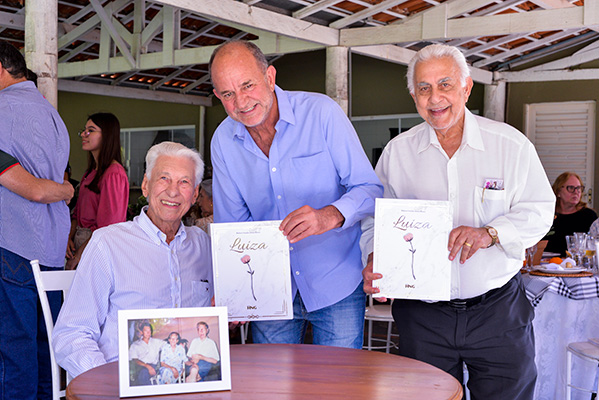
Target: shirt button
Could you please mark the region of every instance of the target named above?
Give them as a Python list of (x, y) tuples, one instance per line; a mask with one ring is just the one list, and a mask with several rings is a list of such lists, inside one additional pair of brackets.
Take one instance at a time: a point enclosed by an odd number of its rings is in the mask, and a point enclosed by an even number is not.
[(278, 199), (280, 200), (281, 199), (281, 195), (278, 195), (277, 198)]
[(289, 250), (291, 251), (295, 248), (292, 247), (290, 247)]
[(273, 171), (271, 172), (276, 172), (277, 168), (275, 167), (274, 166), (271, 170)]
[(298, 271), (296, 271), (295, 274), (298, 275), (301, 273)]

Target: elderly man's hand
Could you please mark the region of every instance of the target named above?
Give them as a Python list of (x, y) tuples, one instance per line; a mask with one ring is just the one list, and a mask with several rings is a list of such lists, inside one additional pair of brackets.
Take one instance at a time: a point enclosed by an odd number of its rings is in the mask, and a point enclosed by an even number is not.
[[(373, 272), (373, 253), (369, 253), (367, 265), (362, 271), (363, 279), (363, 289), (366, 294), (370, 295), (375, 294), (380, 292), (380, 289), (373, 286), (373, 280), (380, 279), (384, 276), (382, 274)], [(383, 297), (378, 297), (374, 299), (386, 303), (387, 299)]]
[(336, 207), (330, 205), (319, 209), (315, 209), (309, 206), (304, 206), (290, 213), (281, 223), (280, 229), (287, 238), (290, 243), (295, 243), (309, 236), (322, 234), (332, 229), (342, 227), (344, 220), (343, 216)]
[(492, 243), (492, 239), (485, 228), (477, 228), (466, 226), (459, 226), (451, 231), (449, 236), (448, 249), (450, 252), (449, 259), (453, 261), (460, 250), (461, 250), (460, 263), (464, 263), (468, 259), (474, 255), (478, 250), (486, 248)]

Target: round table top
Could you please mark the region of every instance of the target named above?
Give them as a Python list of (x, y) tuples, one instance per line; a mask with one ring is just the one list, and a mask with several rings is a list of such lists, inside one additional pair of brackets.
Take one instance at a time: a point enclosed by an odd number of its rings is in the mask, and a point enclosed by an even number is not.
[[(462, 387), (456, 379), (447, 373), (426, 363), (403, 357), (380, 352), (312, 345), (266, 344), (231, 345), (231, 369), (232, 391), (206, 392), (201, 394), (201, 399), (273, 400), (318, 399), (412, 399), (462, 399)], [(84, 373), (72, 380), (67, 389), (67, 400), (92, 400), (119, 399), (118, 361), (97, 367)], [(198, 399), (198, 393), (155, 396), (160, 399)]]

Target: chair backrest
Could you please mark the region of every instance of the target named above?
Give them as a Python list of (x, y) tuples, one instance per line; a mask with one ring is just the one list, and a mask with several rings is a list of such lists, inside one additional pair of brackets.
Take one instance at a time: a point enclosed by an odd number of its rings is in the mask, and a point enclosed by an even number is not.
[(52, 383), (53, 399), (58, 400), (62, 397), (65, 397), (65, 391), (60, 391), (60, 369), (55, 359), (52, 342), (52, 335), (54, 324), (50, 307), (46, 292), (49, 291), (63, 291), (65, 299), (67, 295), (74, 277), (75, 271), (40, 271), (39, 260), (30, 261), (37, 288), (39, 297), (43, 312), (44, 319), (48, 335), (48, 339), (52, 371)]

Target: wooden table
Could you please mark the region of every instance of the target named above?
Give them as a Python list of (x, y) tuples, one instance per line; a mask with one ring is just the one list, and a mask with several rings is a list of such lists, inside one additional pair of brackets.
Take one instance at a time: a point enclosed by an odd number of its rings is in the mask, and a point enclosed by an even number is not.
[[(253, 400), (338, 399), (343, 400), (362, 399), (462, 399), (462, 386), (452, 376), (431, 365), (404, 357), (379, 352), (311, 345), (257, 344), (231, 345), (231, 359), (232, 391), (195, 393), (144, 397), (162, 399), (224, 399)], [(118, 399), (118, 363), (114, 362), (93, 369), (78, 376), (68, 386), (66, 396), (68, 400), (95, 400)]]

